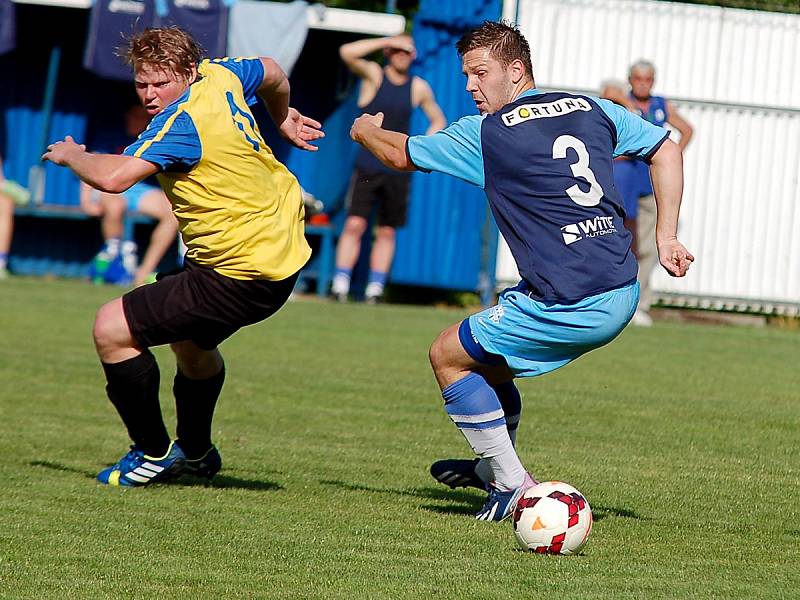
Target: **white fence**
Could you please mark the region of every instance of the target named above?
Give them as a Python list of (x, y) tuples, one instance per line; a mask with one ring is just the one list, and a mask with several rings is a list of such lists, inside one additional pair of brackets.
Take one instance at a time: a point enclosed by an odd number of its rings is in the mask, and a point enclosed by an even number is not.
[[(652, 279), (657, 296), (666, 302), (705, 307), (798, 314), (800, 307), (800, 183), (800, 79), (794, 75), (800, 72), (800, 16), (671, 3), (624, 0), (522, 0), (506, 2), (503, 16), (513, 19), (518, 11), (520, 27), (531, 44), (537, 86), (547, 89), (564, 89), (596, 93), (601, 81), (608, 78), (625, 79), (629, 64), (642, 57), (657, 64), (656, 93), (668, 96), (695, 128), (695, 136), (685, 155), (686, 183), (679, 235), (698, 259), (686, 279), (672, 279), (659, 270)], [(496, 274), (500, 285), (514, 281), (518, 275), (505, 243), (501, 241)]]

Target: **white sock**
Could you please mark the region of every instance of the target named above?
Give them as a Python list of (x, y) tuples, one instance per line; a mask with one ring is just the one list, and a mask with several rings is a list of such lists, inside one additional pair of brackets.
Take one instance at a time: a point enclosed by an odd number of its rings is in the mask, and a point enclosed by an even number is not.
[[(480, 479), (486, 483), (492, 482), (495, 478), (489, 460), (485, 458), (481, 458), (475, 468), (475, 473)], [(515, 447), (517, 432), (516, 426), (513, 430), (508, 430), (509, 437), (513, 446)], [(519, 419), (519, 415), (514, 416), (514, 424), (518, 423)], [(509, 418), (506, 416), (508, 426), (509, 422)]]
[(342, 294), (348, 294), (349, 292), (351, 277), (344, 273), (336, 273), (333, 279), (332, 288), (332, 292), (337, 295)]
[(370, 282), (366, 288), (365, 295), (367, 297), (378, 297), (382, 296), (384, 289), (384, 284), (377, 282)]
[[(464, 435), (475, 453), (481, 457), (476, 472), (480, 469), (479, 478), (488, 475), (494, 486), (504, 491), (516, 488), (523, 484), (526, 472), (512, 444), (505, 425), (491, 429), (476, 430), (462, 429)], [(482, 462), (486, 465), (481, 467)]]

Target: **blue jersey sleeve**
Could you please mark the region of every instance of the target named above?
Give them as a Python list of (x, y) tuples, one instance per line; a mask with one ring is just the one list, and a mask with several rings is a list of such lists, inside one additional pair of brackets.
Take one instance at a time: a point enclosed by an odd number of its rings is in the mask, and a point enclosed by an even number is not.
[(225, 58), (213, 59), (211, 62), (222, 66), (228, 69), (236, 75), (242, 83), (245, 99), (248, 105), (256, 104), (257, 100), (256, 92), (263, 82), (264, 76), (264, 68), (260, 58)]
[(627, 156), (641, 159), (648, 161), (661, 145), (669, 136), (669, 131), (662, 127), (655, 126), (644, 119), (620, 106), (606, 99), (594, 99), (614, 124), (617, 132), (617, 142), (614, 152), (614, 156)]
[(414, 136), (409, 138), (407, 144), (408, 155), (414, 165), (419, 169), (426, 172), (435, 171), (455, 176), (480, 188), (484, 187), (485, 180), (481, 141), (481, 126), (484, 116), (470, 115), (460, 119), (446, 128), (429, 136)]
[(178, 109), (172, 110), (168, 109), (155, 116), (145, 131), (138, 137), (136, 141), (125, 149), (123, 154), (144, 159), (157, 165), (161, 171), (171, 171), (186, 172), (196, 165), (200, 160), (202, 153), (201, 142), (194, 124), (190, 116), (185, 112)]

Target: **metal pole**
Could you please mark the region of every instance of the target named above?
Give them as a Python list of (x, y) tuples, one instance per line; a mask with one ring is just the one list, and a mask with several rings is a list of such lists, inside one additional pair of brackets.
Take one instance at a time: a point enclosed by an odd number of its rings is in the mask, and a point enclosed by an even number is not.
[(391, 14), (396, 14), (396, 0), (387, 0), (386, 4), (386, 8), (385, 12)]
[(487, 203), (485, 218), (481, 233), (481, 256), (478, 289), (482, 306), (487, 307), (494, 303), (494, 299), (496, 283), (496, 277), (497, 247), (498, 241), (497, 230), (491, 212)]
[[(42, 109), (42, 125), (39, 148), (41, 153), (45, 152), (48, 145), (49, 132), (52, 116), (54, 100), (60, 65), (61, 48), (57, 46), (51, 50)], [(43, 164), (35, 164), (30, 168), (28, 186), (35, 204), (42, 204), (44, 199), (45, 172)]]

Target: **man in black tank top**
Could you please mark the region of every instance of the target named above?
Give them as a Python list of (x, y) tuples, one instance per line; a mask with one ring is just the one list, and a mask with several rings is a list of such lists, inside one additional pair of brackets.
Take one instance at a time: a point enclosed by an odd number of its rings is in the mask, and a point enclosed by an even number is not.
[[(381, 297), (394, 254), (396, 229), (405, 225), (410, 174), (397, 172), (386, 167), (370, 153), (360, 147), (348, 195), (348, 216), (337, 247), (336, 268), (332, 291), (337, 300), (346, 301), (349, 293), (351, 275), (360, 251), (361, 238), (366, 230), (371, 212), (377, 203), (378, 230), (370, 259), (370, 273), (366, 296), (368, 302), (376, 302)], [(428, 83), (420, 77), (412, 76), (409, 71), (416, 54), (413, 39), (407, 33), (393, 37), (360, 40), (340, 46), (340, 56), (350, 70), (361, 79), (361, 84), (358, 105), (365, 113), (383, 113), (383, 128), (408, 134), (411, 113), (415, 107), (421, 107), (430, 122), (427, 133), (431, 134), (443, 128), (447, 123)], [(363, 57), (379, 50), (383, 51), (386, 63), (384, 67)]]

